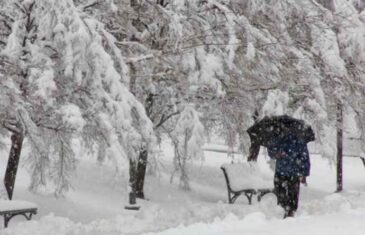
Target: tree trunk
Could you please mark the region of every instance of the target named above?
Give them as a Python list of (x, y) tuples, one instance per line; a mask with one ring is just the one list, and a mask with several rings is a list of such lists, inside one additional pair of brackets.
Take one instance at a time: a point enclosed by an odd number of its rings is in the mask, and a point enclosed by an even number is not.
[(13, 133), (11, 136), (11, 142), (12, 142), (8, 161), (6, 171), (4, 178), (4, 184), (7, 191), (8, 197), (10, 201), (12, 199), (15, 182), (19, 161), (24, 137), (22, 133)]
[(131, 205), (135, 205), (136, 203), (136, 172), (136, 162), (130, 159), (129, 162), (129, 184), (130, 188), (129, 195), (129, 204)]
[(137, 168), (136, 177), (136, 197), (141, 199), (145, 199), (144, 194), (144, 184), (147, 166), (148, 152), (146, 149), (140, 151), (139, 156)]
[[(260, 149), (260, 144), (251, 142), (251, 145), (249, 151), (248, 161), (257, 161), (257, 159)], [(258, 120), (259, 114), (257, 109), (255, 109), (254, 114), (252, 116), (255, 124)]]
[[(144, 192), (144, 185), (146, 172), (148, 160), (148, 151), (145, 149), (141, 149), (139, 155), (138, 163), (137, 168), (136, 190), (136, 194), (137, 198), (144, 199), (145, 199)], [(147, 116), (151, 119), (153, 105), (154, 101), (154, 95), (151, 93), (149, 93), (146, 99), (144, 104)]]
[(252, 143), (251, 144), (249, 151), (248, 161), (257, 161), (257, 159), (260, 149), (260, 144)]
[(339, 101), (337, 104), (337, 126), (336, 124), (337, 130), (337, 178), (337, 190), (335, 191), (339, 192), (342, 191), (343, 187), (343, 139), (343, 120), (342, 109), (342, 105)]

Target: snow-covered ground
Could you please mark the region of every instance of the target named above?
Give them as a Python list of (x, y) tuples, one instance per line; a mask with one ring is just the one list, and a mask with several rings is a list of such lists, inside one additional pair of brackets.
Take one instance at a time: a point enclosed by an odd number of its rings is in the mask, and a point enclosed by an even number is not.
[[(335, 194), (335, 167), (330, 165), (326, 160), (317, 155), (311, 156), (312, 164), (311, 175), (308, 179), (308, 187), (301, 187), (300, 204), (296, 217), (282, 220), (283, 210), (276, 205), (274, 195), (266, 195), (260, 203), (254, 201), (253, 205), (249, 205), (244, 197), (240, 197), (234, 205), (227, 204), (227, 192), (223, 174), (219, 168), (223, 164), (232, 161), (224, 153), (209, 151), (205, 151), (205, 162), (194, 162), (189, 171), (192, 190), (188, 192), (179, 189), (177, 175), (170, 184), (172, 150), (167, 145), (163, 145), (164, 155), (159, 159), (160, 165), (160, 171), (153, 175), (148, 175), (145, 192), (148, 200), (138, 202), (141, 207), (140, 211), (129, 211), (124, 209), (127, 199), (126, 181), (123, 175), (116, 177), (113, 166), (107, 164), (103, 165), (95, 164), (92, 160), (80, 159), (72, 190), (64, 198), (56, 198), (52, 195), (42, 194), (33, 194), (27, 191), (29, 177), (24, 168), (25, 161), (19, 171), (13, 199), (31, 201), (39, 206), (39, 213), (30, 222), (21, 217), (16, 217), (11, 220), (8, 229), (0, 229), (0, 234), (7, 235), (83, 235), (160, 234), (210, 234), (237, 234), (244, 235), (253, 234), (308, 235), (363, 234), (365, 230), (365, 169), (361, 161), (357, 158), (344, 158), (344, 192)], [(4, 173), (7, 154), (3, 152), (0, 159), (0, 176)], [(267, 164), (265, 156), (261, 155), (259, 159), (259, 164)]]

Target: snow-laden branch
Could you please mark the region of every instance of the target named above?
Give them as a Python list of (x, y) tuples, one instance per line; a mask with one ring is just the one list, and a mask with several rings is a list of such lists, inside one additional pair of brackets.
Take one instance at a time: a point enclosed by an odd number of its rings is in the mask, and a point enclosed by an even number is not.
[(153, 54), (147, 54), (149, 55), (145, 55), (134, 57), (130, 57), (126, 59), (126, 63), (136, 63), (142, 61), (151, 59), (155, 57), (155, 55)]
[(163, 114), (160, 120), (154, 127), (154, 129), (156, 129), (163, 125), (164, 123), (174, 116), (178, 115), (182, 112), (178, 111), (173, 113), (172, 113), (168, 115)]
[(4, 129), (5, 127), (8, 131), (19, 134), (22, 133), (22, 130), (20, 129), (16, 126), (12, 124), (7, 121), (4, 121), (3, 123)]

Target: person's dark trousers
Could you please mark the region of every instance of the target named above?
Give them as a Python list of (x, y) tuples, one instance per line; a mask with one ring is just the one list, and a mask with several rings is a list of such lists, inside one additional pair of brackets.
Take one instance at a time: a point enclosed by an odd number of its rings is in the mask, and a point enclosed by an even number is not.
[(275, 193), (277, 196), (278, 200), (278, 204), (282, 206), (284, 208), (285, 212), (284, 218), (294, 216), (294, 214), (298, 207), (299, 194), (300, 188), (300, 182), (299, 177), (295, 176), (287, 176), (275, 175), (274, 180)]

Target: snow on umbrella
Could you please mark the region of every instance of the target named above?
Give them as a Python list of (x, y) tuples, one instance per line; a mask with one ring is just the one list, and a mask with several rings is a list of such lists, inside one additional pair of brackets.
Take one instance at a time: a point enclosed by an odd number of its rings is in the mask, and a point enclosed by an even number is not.
[(302, 120), (296, 119), (287, 115), (283, 115), (279, 116), (274, 116), (270, 117), (266, 116), (261, 120), (256, 123), (247, 130), (251, 140), (251, 143), (255, 143), (267, 147), (271, 146), (277, 138), (281, 138), (290, 134), (296, 136), (301, 139), (307, 143), (311, 141), (315, 140), (315, 135), (310, 125), (308, 125)]

